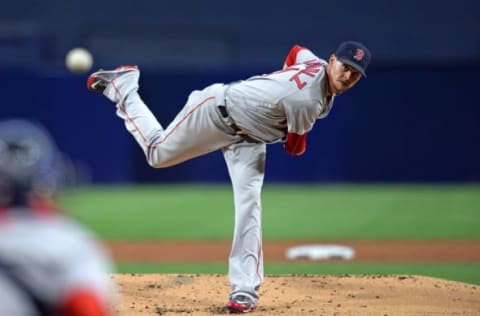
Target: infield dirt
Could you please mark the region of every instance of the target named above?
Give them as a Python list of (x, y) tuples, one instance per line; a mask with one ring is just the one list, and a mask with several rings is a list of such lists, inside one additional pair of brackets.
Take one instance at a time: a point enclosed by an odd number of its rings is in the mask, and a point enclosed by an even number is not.
[[(399, 315), (480, 315), (480, 292), (478, 286), (463, 283), (416, 276), (308, 276), (267, 276), (260, 292), (261, 297), (258, 307), (251, 315), (386, 315), (390, 316)], [(222, 308), (226, 301), (226, 294), (229, 290), (226, 275), (176, 275), (140, 274), (138, 275), (115, 275), (123, 296), (120, 304), (116, 307), (117, 315), (125, 316), (150, 315), (223, 315), (228, 313)]]
[[(335, 276), (323, 275), (287, 275), (275, 276), (267, 274), (260, 291), (260, 300), (257, 308), (251, 315), (339, 315), (351, 316), (364, 315), (383, 316), (452, 315), (475, 316), (480, 315), (480, 286), (422, 276), (400, 275), (370, 275), (366, 276), (354, 275)], [(118, 283), (121, 293), (120, 303), (114, 307), (118, 316), (199, 315), (223, 315), (228, 313), (223, 309), (229, 290), (227, 275), (153, 274), (118, 274), (111, 277)], [(480, 243), (475, 241), (425, 242), (388, 242), (384, 241), (360, 242), (352, 241), (341, 244), (353, 246), (357, 254), (355, 260), (368, 262), (480, 262)], [(230, 243), (216, 242), (183, 242), (151, 242), (133, 243), (113, 242), (109, 243), (115, 259), (121, 261), (166, 262), (226, 262)], [(286, 261), (284, 254), (287, 248), (300, 242), (291, 243), (272, 242), (264, 245), (266, 262)]]

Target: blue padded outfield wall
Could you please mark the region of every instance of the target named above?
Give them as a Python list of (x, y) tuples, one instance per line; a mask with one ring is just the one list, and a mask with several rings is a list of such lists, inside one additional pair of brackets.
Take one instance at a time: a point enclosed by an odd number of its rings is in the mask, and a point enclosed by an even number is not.
[[(156, 170), (148, 167), (141, 151), (115, 114), (115, 107), (100, 95), (89, 93), (85, 86), (86, 75), (72, 75), (63, 66), (64, 54), (74, 46), (87, 47), (95, 57), (95, 68), (116, 66), (122, 63), (139, 65), (142, 70), (141, 91), (143, 98), (165, 126), (183, 105), (189, 92), (215, 82), (227, 82), (278, 69), (292, 44), (307, 45), (320, 56), (326, 58), (342, 40), (351, 39), (363, 41), (373, 52), (373, 61), (366, 80), (362, 80), (354, 89), (336, 99), (333, 110), (327, 118), (318, 122), (308, 138), (307, 152), (301, 157), (289, 157), (278, 143), (268, 147), (266, 181), (336, 182), (341, 181), (480, 181), (480, 76), (480, 1), (460, 0), (453, 5), (448, 1), (344, 1), (340, 3), (321, 1), (305, 1), (298, 7), (279, 5), (278, 1), (204, 2), (184, 1), (166, 2), (94, 1), (29, 1), (19, 0), (0, 11), (0, 91), (2, 98), (0, 118), (19, 117), (31, 118), (45, 124), (55, 137), (61, 149), (68, 154), (85, 176), (96, 183), (203, 181), (223, 181), (229, 179), (221, 153), (214, 153), (168, 169)], [(129, 19), (118, 19), (128, 11)]]

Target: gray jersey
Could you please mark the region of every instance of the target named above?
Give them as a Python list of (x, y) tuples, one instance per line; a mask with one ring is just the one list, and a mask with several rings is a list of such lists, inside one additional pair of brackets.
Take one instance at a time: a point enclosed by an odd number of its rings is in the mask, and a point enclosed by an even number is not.
[(255, 76), (248, 79), (230, 84), (226, 92), (226, 104), (230, 114), (240, 128), (255, 138), (270, 143), (282, 140), (288, 132), (302, 135), (311, 130), (316, 120), (327, 116), (333, 104), (333, 98), (329, 99), (326, 98), (327, 85), (325, 73), (327, 63), (314, 55), (310, 50), (304, 49), (298, 55), (296, 64), (281, 71), (259, 76)]
[(96, 238), (87, 230), (59, 214), (53, 214), (36, 216), (31, 214), (31, 210), (19, 210), (11, 212), (0, 220), (0, 295), (1, 299), (0, 310), (0, 315), (26, 315), (33, 316), (38, 314), (33, 297), (43, 305), (51, 307), (58, 306), (66, 296), (78, 289), (85, 289), (93, 293), (106, 305), (112, 303), (115, 298), (115, 287), (107, 275), (113, 271), (113, 263), (108, 253), (98, 242)]

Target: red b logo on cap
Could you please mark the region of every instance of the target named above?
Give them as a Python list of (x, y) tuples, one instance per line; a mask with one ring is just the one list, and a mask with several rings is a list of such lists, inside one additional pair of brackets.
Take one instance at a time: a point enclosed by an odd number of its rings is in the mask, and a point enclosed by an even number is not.
[(353, 57), (355, 60), (360, 61), (363, 59), (364, 55), (364, 51), (361, 49), (357, 48), (355, 55)]

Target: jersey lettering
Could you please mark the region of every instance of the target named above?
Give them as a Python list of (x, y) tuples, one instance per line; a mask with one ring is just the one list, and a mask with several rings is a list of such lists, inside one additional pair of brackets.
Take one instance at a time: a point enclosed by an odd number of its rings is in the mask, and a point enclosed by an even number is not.
[(289, 81), (294, 81), (299, 89), (303, 89), (307, 84), (307, 83), (301, 80), (300, 76), (302, 75), (306, 75), (310, 77), (314, 77), (316, 73), (320, 72), (321, 67), (322, 65), (319, 61), (313, 60), (305, 62), (306, 67), (303, 69), (294, 74), (290, 79), (289, 77)]

